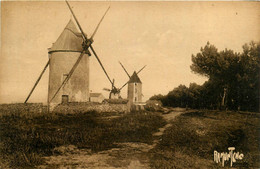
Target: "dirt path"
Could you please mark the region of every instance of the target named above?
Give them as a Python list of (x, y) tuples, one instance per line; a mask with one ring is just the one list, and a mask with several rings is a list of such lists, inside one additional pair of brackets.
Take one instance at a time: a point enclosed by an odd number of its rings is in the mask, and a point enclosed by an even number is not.
[(159, 141), (160, 136), (162, 135), (167, 128), (171, 126), (171, 121), (177, 116), (184, 112), (182, 111), (176, 111), (176, 110), (162, 116), (168, 122), (165, 126), (159, 129), (159, 131), (153, 134), (154, 138), (155, 138), (153, 144), (149, 145), (144, 143), (136, 143), (130, 142), (117, 144), (118, 148), (114, 148), (109, 150), (103, 151), (96, 153), (91, 153), (91, 151), (86, 149), (77, 149), (74, 145), (66, 146), (62, 146), (56, 149), (55, 151), (59, 152), (60, 155), (51, 156), (49, 157), (45, 157), (46, 163), (45, 165), (39, 166), (39, 168), (50, 168), (69, 169), (84, 168), (97, 169), (101, 168), (110, 169), (118, 168), (127, 169), (146, 169), (150, 168), (149, 165), (149, 158), (147, 154), (152, 148), (154, 148)]
[(167, 123), (164, 127), (158, 129), (160, 130), (152, 135), (154, 136), (159, 136), (163, 135), (164, 131), (168, 128), (172, 126), (171, 121), (177, 116), (183, 113), (183, 111), (172, 111), (168, 114), (166, 114), (162, 115), (164, 119), (165, 119)]

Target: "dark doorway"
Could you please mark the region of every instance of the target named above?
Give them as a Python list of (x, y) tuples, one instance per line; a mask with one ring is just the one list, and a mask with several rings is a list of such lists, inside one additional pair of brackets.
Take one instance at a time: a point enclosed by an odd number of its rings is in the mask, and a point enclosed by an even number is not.
[(62, 104), (67, 104), (69, 102), (68, 97), (68, 95), (62, 95)]

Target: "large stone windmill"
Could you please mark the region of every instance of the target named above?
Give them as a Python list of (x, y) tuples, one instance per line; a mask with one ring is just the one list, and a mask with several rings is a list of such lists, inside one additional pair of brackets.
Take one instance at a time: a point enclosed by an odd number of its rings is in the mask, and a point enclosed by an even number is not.
[(107, 10), (104, 15), (101, 19), (94, 32), (89, 39), (84, 32), (77, 19), (68, 2), (66, 2), (76, 22), (80, 32), (76, 28), (75, 24), (70, 20), (69, 22), (57, 40), (52, 46), (49, 50), (49, 59), (43, 70), (25, 101), (25, 103), (27, 102), (48, 66), (50, 69), (49, 78), (48, 105), (54, 106), (62, 102), (62, 101), (67, 102), (69, 101), (74, 102), (84, 102), (89, 100), (89, 61), (90, 51), (92, 52), (98, 61), (106, 76), (112, 85), (113, 88), (116, 88), (95, 51), (92, 44), (93, 43), (93, 39), (101, 23), (109, 8)]
[(48, 96), (48, 100), (51, 105), (59, 104), (63, 99), (63, 102), (85, 102), (89, 100), (89, 59), (90, 53), (88, 52), (83, 53), (81, 60), (78, 64), (73, 74), (68, 81), (66, 85), (63, 86), (53, 99), (53, 97), (62, 83), (69, 75), (71, 69), (79, 56), (83, 50), (82, 43), (82, 38), (81, 33), (77, 30), (75, 25), (71, 19), (57, 40), (52, 46), (49, 50), (49, 57), (50, 61), (49, 68), (49, 81)]

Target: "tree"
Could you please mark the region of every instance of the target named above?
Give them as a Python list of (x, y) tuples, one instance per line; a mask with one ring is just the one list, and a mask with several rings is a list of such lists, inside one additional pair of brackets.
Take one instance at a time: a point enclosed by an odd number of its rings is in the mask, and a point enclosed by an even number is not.
[(188, 106), (192, 108), (200, 108), (204, 107), (202, 105), (203, 101), (202, 98), (203, 98), (202, 96), (203, 86), (201, 86), (195, 83), (190, 83), (189, 87), (188, 98), (189, 102)]
[(243, 110), (257, 110), (259, 105), (259, 78), (260, 58), (260, 43), (250, 42), (249, 44), (245, 44), (243, 47), (243, 52), (240, 57), (239, 65), (240, 73), (238, 77), (238, 89), (240, 92), (240, 96), (239, 94), (238, 101), (239, 107)]
[(192, 54), (192, 64), (190, 67), (193, 72), (208, 77), (210, 77), (220, 71), (219, 68), (220, 61), (218, 64), (218, 60), (219, 56), (218, 50), (214, 45), (210, 45), (210, 44), (208, 41), (207, 44), (204, 48), (201, 48), (201, 52), (196, 55), (196, 56)]
[(198, 85), (195, 83), (191, 83), (188, 88), (184, 85), (180, 85), (169, 92), (166, 96), (160, 95), (156, 95), (150, 98), (151, 99), (161, 100), (164, 106), (180, 107), (203, 108), (213, 109), (226, 108), (236, 110), (242, 110), (257, 111), (259, 104), (259, 83), (260, 53), (260, 43), (251, 42), (248, 44), (243, 45), (243, 53), (237, 53), (231, 50), (226, 49), (219, 52), (216, 47), (208, 42), (196, 55), (192, 55), (192, 64), (190, 67), (193, 72), (209, 78), (203, 85)]
[(188, 88), (184, 85), (179, 85), (179, 86), (175, 88), (167, 94), (165, 103), (168, 105), (166, 106), (179, 107), (185, 107), (189, 104), (188, 93)]
[(260, 47), (259, 43), (252, 42), (243, 46), (243, 54), (235, 53), (231, 50), (226, 49), (222, 51), (218, 52), (217, 48), (213, 45), (208, 42), (204, 48), (201, 48), (200, 52), (195, 55), (192, 55), (192, 64), (190, 68), (195, 73), (205, 76), (209, 78), (208, 82), (203, 85), (205, 89), (204, 93), (210, 96), (203, 96), (207, 98), (207, 102), (211, 101), (210, 105), (219, 107), (222, 106), (232, 109), (257, 110), (258, 105), (259, 73), (258, 74), (259, 67), (259, 59)]
[(156, 95), (152, 96), (149, 100), (163, 100), (164, 98), (165, 97), (161, 94)]

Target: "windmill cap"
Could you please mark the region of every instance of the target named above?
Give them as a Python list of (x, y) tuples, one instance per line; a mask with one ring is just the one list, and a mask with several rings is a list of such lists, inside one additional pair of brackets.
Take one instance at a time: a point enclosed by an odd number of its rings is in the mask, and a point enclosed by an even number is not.
[(54, 52), (82, 52), (83, 48), (82, 47), (82, 42), (83, 40), (81, 34), (77, 29), (73, 21), (70, 18), (70, 20), (59, 37), (53, 45), (49, 51), (49, 53)]
[(132, 76), (131, 75), (129, 82), (127, 83), (142, 83), (135, 70)]

